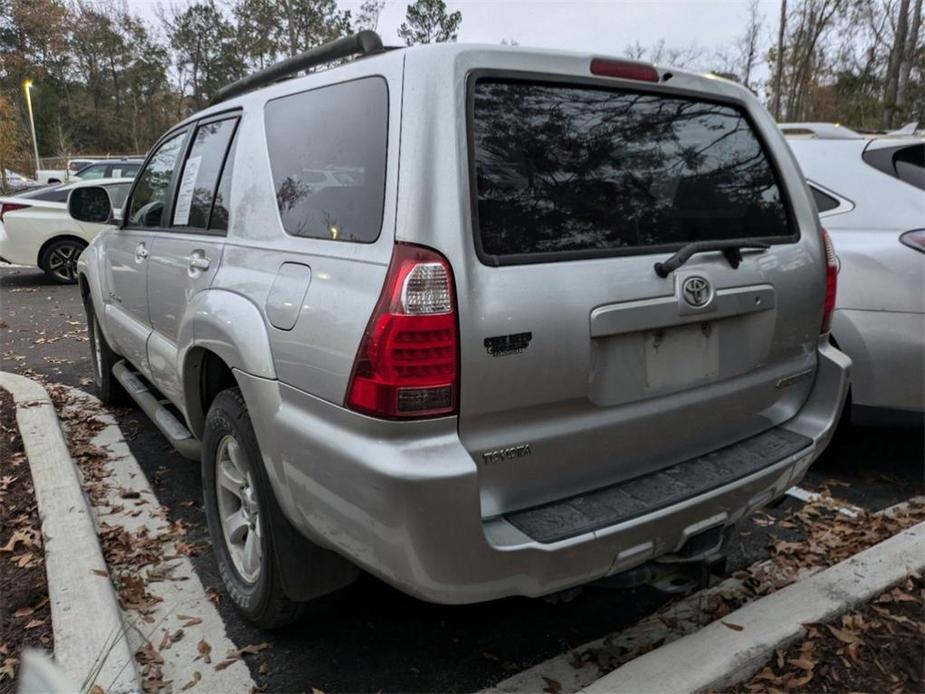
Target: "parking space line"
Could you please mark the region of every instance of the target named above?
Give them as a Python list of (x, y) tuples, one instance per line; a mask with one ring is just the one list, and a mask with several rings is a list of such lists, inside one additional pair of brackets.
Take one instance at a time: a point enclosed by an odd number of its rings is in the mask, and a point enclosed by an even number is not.
[[(803, 502), (808, 503), (816, 501), (822, 498), (822, 495), (802, 488), (798, 486), (794, 486), (789, 489), (786, 494)], [(853, 518), (857, 517), (864, 510), (849, 504), (841, 505), (840, 503), (837, 508), (838, 512), (846, 516)]]

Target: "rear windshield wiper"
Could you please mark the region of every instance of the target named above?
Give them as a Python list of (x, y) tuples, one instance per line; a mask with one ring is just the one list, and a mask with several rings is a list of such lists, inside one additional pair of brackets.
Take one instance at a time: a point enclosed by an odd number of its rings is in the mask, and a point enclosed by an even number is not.
[(742, 260), (741, 250), (745, 249), (766, 250), (771, 247), (768, 243), (738, 240), (719, 240), (715, 241), (699, 241), (686, 244), (664, 262), (655, 263), (654, 268), (657, 275), (664, 278), (687, 262), (694, 254), (712, 251), (722, 251), (730, 265), (733, 269), (737, 269)]

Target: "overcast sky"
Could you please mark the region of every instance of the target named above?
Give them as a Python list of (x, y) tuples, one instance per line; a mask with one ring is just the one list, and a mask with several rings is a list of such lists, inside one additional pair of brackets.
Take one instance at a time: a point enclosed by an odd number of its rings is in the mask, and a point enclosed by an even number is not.
[[(669, 45), (687, 46), (692, 43), (709, 48), (730, 41), (743, 32), (748, 12), (747, 0), (450, 0), (447, 4), (449, 9), (462, 11), (459, 41), (497, 43), (504, 39), (513, 39), (522, 45), (594, 51), (619, 55), (629, 43), (653, 44), (663, 37)], [(397, 30), (404, 18), (406, 2), (388, 2), (380, 19), (380, 31), (384, 39), (398, 41)], [(779, 3), (775, 0), (763, 0), (761, 10), (770, 18)], [(343, 0), (340, 4), (347, 9), (360, 4)]]
[[(663, 37), (669, 46), (686, 47), (693, 44), (710, 52), (733, 41), (743, 33), (748, 13), (748, 0), (447, 0), (448, 10), (459, 10), (463, 15), (458, 41), (498, 43), (503, 39), (514, 40), (524, 46), (532, 46), (581, 50), (621, 56), (627, 45), (637, 41), (650, 46)], [(404, 0), (388, 0), (381, 16), (378, 29), (386, 44), (401, 45), (396, 31), (403, 20), (408, 2)], [(770, 44), (777, 24), (780, 0), (759, 0), (760, 9), (767, 19), (763, 48)], [(125, 0), (149, 19), (155, 19), (154, 9), (157, 0)], [(361, 0), (338, 0), (340, 7), (356, 12)], [(189, 0), (173, 0), (180, 5)]]

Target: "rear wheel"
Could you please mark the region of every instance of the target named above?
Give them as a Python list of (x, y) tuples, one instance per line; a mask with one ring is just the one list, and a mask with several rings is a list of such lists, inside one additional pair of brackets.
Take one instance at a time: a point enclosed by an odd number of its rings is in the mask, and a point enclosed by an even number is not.
[(239, 388), (230, 388), (216, 395), (207, 415), (202, 443), (202, 477), (206, 516), (219, 571), (232, 602), (246, 618), (262, 628), (273, 628), (283, 626), (299, 619), (305, 604), (289, 600), (283, 588), (275, 555), (271, 516), (275, 510), (275, 499), (264, 469), (257, 440)]
[(77, 280), (77, 261), (86, 244), (76, 239), (63, 239), (53, 242), (47, 247), (40, 262), (41, 267), (49, 278), (56, 282), (64, 284), (74, 284)]
[(91, 299), (87, 297), (86, 310), (89, 342), (91, 351), (91, 365), (99, 399), (106, 405), (117, 405), (124, 404), (127, 400), (127, 394), (122, 386), (112, 373), (113, 366), (121, 359), (110, 347), (100, 328)]

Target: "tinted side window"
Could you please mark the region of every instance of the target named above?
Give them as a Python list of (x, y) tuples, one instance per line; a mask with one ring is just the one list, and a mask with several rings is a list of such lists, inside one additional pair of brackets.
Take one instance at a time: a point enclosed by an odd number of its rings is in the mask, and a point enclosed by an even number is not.
[(823, 192), (810, 184), (810, 189), (818, 212), (823, 213), (836, 208), (840, 205), (839, 201)]
[(94, 165), (81, 170), (78, 174), (82, 180), (88, 180), (104, 178), (106, 175), (106, 164)]
[(867, 150), (862, 155), (865, 162), (882, 172), (899, 179), (925, 191), (925, 143), (919, 144)]
[(51, 188), (44, 188), (33, 191), (28, 191), (21, 194), (17, 197), (52, 202), (67, 203), (70, 187), (53, 187)]
[(286, 232), (293, 235), (349, 241), (374, 242), (380, 233), (384, 201), (388, 118), (388, 94), (385, 80), (379, 77), (371, 77), (288, 96), (269, 102), (266, 107), (266, 129), (270, 161), (278, 207)]
[(128, 219), (130, 225), (145, 227), (161, 227), (164, 208), (169, 194), (170, 184), (185, 137), (186, 133), (182, 132), (175, 135), (163, 143), (140, 174), (130, 203)]
[(597, 255), (634, 247), (677, 245), (693, 241), (747, 238), (793, 239), (787, 207), (773, 169), (760, 142), (743, 113), (733, 106), (622, 90), (495, 79), (476, 82), (472, 123), (478, 225), (482, 251), (499, 263), (502, 256), (518, 256), (558, 253)]
[(229, 218), (231, 181), (233, 169), (234, 154), (236, 149), (237, 135), (236, 130), (226, 157), (213, 204), (209, 225), (209, 229), (227, 231), (229, 222)]
[(210, 213), (217, 183), (226, 152), (236, 124), (237, 119), (227, 119), (201, 125), (197, 128), (189, 154), (184, 165), (177, 192), (172, 225), (204, 229), (208, 227)]
[(894, 155), (893, 160), (897, 176), (902, 180), (915, 186), (920, 189), (925, 190), (925, 144), (922, 145), (905, 147), (897, 151)]
[(130, 178), (135, 176), (139, 168), (139, 164), (115, 164), (111, 166), (108, 176), (114, 178)]

